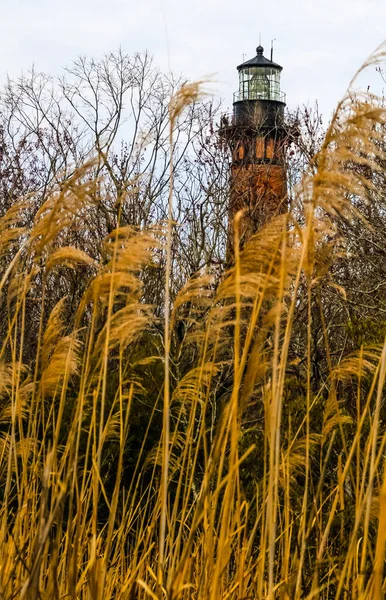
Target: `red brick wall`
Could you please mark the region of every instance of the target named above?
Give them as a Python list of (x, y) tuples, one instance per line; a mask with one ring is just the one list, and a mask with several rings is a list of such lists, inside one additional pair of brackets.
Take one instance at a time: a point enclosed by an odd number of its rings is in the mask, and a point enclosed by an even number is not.
[(242, 245), (253, 234), (257, 231), (275, 215), (281, 214), (287, 210), (287, 197), (286, 174), (284, 166), (280, 164), (264, 163), (266, 164), (232, 165), (232, 173), (231, 192), (229, 214), (230, 228), (229, 243), (233, 247), (233, 220), (235, 213), (242, 209), (244, 213), (240, 223), (240, 240)]

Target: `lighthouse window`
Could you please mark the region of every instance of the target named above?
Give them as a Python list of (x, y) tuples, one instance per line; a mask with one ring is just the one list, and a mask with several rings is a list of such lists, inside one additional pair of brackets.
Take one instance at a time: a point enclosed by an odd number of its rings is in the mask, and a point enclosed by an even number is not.
[(251, 67), (249, 68), (241, 69), (239, 74), (240, 80), (239, 95), (239, 99), (244, 100), (257, 100), (261, 99), (272, 100), (280, 100), (281, 95), (280, 90), (280, 71), (274, 68), (260, 67)]
[(280, 98), (280, 71), (273, 69), (269, 70), (271, 71), (269, 75), (270, 83), (270, 90), (272, 99), (279, 100)]
[(237, 152), (238, 157), (240, 160), (244, 158), (244, 147), (241, 143), (238, 147)]
[(274, 140), (271, 138), (270, 137), (267, 141), (266, 148), (266, 158), (268, 159), (272, 159), (274, 156)]
[(255, 69), (256, 73), (253, 74), (251, 79), (249, 89), (249, 99), (268, 99), (270, 96), (270, 83), (268, 78), (263, 69)]
[(264, 138), (260, 137), (259, 136), (256, 140), (256, 158), (260, 159), (263, 158), (264, 158)]

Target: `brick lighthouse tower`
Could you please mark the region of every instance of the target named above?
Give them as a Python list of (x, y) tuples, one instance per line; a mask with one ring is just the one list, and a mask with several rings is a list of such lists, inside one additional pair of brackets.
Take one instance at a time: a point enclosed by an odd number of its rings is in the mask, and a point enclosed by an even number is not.
[(260, 44), (256, 50), (256, 56), (238, 66), (239, 78), (239, 89), (234, 95), (232, 121), (223, 116), (221, 125), (220, 134), (229, 144), (232, 152), (231, 183), (229, 214), (230, 227), (228, 249), (228, 259), (233, 253), (233, 219), (236, 212), (243, 208), (240, 230), (240, 239), (241, 245), (274, 216), (287, 211), (287, 184), (284, 157), (285, 132), (284, 122), (285, 95), (280, 88), (280, 78), (282, 67), (274, 62), (272, 49), (270, 60), (263, 56), (264, 49)]

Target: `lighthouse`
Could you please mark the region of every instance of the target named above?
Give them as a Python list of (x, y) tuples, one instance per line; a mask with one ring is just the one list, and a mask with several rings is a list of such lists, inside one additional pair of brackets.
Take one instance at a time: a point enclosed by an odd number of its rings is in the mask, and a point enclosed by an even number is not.
[(282, 67), (273, 61), (273, 49), (269, 60), (264, 55), (264, 49), (260, 44), (256, 49), (256, 56), (238, 66), (239, 86), (233, 97), (233, 115), (231, 119), (223, 116), (220, 129), (220, 135), (229, 145), (232, 153), (230, 198), (229, 209), (229, 228), (228, 259), (233, 253), (233, 226), (234, 216), (239, 210), (243, 210), (239, 229), (241, 245), (273, 217), (287, 211), (287, 184), (284, 151), (286, 137), (284, 125), (285, 94), (281, 91), (280, 82)]

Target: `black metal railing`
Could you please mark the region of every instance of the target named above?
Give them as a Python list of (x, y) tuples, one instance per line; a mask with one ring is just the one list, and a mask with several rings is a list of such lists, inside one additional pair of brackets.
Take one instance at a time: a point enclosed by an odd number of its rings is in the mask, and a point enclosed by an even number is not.
[(248, 90), (235, 92), (233, 96), (233, 101), (235, 102), (249, 100), (266, 100), (277, 101), (285, 103), (286, 101), (286, 95), (284, 92), (271, 90), (262, 92), (256, 90), (250, 89)]

